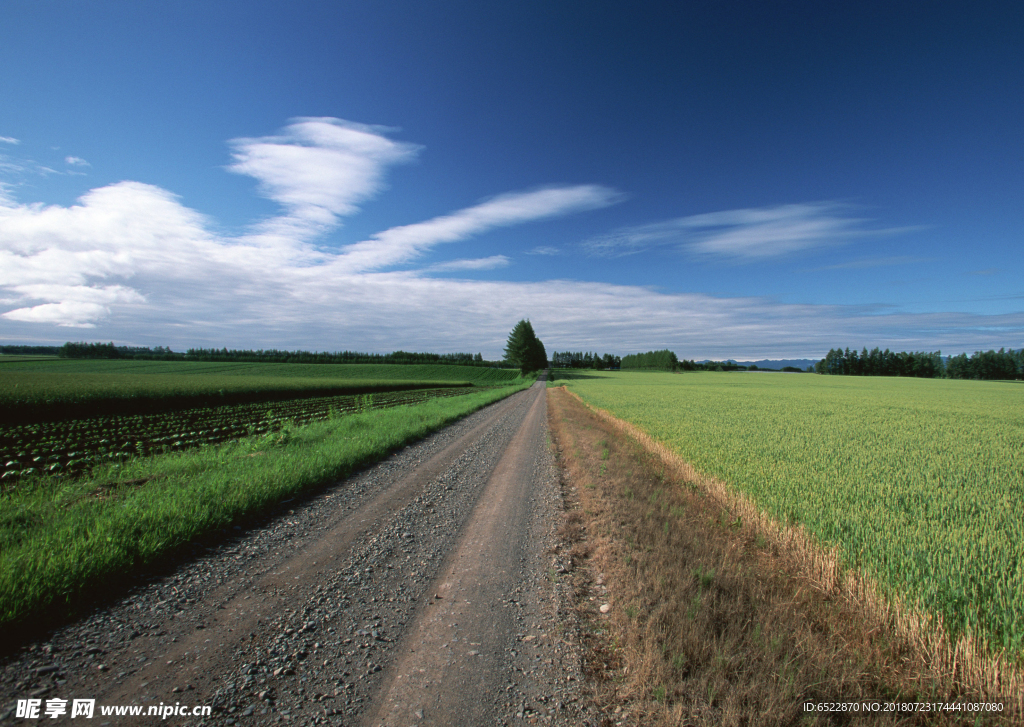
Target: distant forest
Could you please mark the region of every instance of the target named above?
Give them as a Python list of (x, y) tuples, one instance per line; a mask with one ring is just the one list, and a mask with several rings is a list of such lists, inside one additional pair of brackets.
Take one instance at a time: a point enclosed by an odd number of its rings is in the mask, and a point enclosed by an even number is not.
[(460, 353), (442, 354), (397, 351), (389, 354), (374, 354), (345, 351), (336, 353), (300, 351), (206, 349), (197, 348), (189, 349), (184, 353), (173, 352), (167, 347), (158, 346), (154, 348), (140, 347), (116, 346), (112, 343), (75, 343), (69, 342), (59, 347), (27, 346), (0, 346), (0, 353), (11, 355), (55, 355), (61, 358), (78, 359), (96, 359), (243, 362), (307, 363), (410, 364), (444, 364), (495, 367), (506, 367), (506, 363), (486, 361), (481, 354)]
[[(699, 363), (693, 360), (679, 360), (676, 354), (668, 349), (624, 356), (620, 367), (625, 370), (690, 371), (739, 371), (754, 370), (775, 371), (775, 369), (759, 369), (756, 364), (748, 367), (731, 361), (707, 361)], [(780, 370), (787, 372), (802, 372), (798, 368), (787, 366)]]
[(880, 351), (877, 347), (868, 352), (865, 346), (860, 353), (846, 349), (831, 349), (824, 359), (815, 364), (814, 371), (821, 374), (864, 376), (890, 376), (990, 380), (1024, 379), (1024, 349), (975, 352), (970, 358), (965, 354), (951, 357), (945, 362), (940, 352), (892, 352), (888, 350)]
[(624, 356), (621, 363), (621, 368), (625, 370), (656, 370), (675, 371), (679, 366), (679, 361), (675, 352), (667, 350), (652, 351)]
[[(184, 353), (174, 352), (166, 347), (132, 347), (103, 343), (68, 342), (62, 346), (0, 345), (0, 355), (39, 355), (78, 359), (113, 359), (303, 363), (444, 364), (508, 368), (509, 363), (483, 360), (482, 354), (457, 353), (443, 354), (396, 351), (388, 354), (373, 354), (347, 351), (331, 353), (321, 352), (268, 350), (190, 349)], [(825, 357), (814, 365), (813, 371), (819, 374), (861, 376), (890, 376), (987, 380), (1024, 380), (1024, 349), (999, 349), (944, 358), (940, 352), (895, 352), (864, 347), (860, 352), (849, 349), (831, 349)], [(553, 352), (550, 361), (552, 368), (593, 369), (603, 370), (726, 371), (748, 370), (748, 367), (730, 362), (680, 360), (675, 353), (666, 349), (622, 356), (592, 352)], [(783, 371), (800, 371), (786, 366)]]
[(599, 355), (595, 352), (565, 352), (553, 352), (549, 364), (554, 368), (593, 369), (616, 369), (620, 368), (622, 360), (617, 356), (610, 354)]

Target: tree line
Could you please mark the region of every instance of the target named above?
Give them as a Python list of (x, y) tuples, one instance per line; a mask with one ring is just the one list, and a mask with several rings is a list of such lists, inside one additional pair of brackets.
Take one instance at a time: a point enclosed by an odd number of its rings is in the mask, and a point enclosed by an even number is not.
[(711, 371), (716, 372), (747, 371), (758, 371), (773, 372), (780, 371), (792, 373), (803, 373), (803, 370), (792, 366), (786, 366), (781, 369), (771, 369), (759, 368), (755, 363), (748, 366), (742, 365), (729, 360), (723, 361), (707, 361), (698, 363), (693, 360), (684, 360), (679, 361), (679, 370), (686, 371)]
[(1024, 348), (1017, 350), (1000, 348), (999, 351), (990, 350), (985, 352), (975, 352), (969, 359), (965, 353), (950, 358), (946, 363), (946, 374), (947, 378), (988, 380), (1003, 379), (1024, 379)]
[(865, 347), (860, 351), (845, 349), (831, 349), (825, 357), (814, 365), (815, 373), (831, 375), (874, 376), (895, 376), (929, 378), (976, 379), (990, 380), (1001, 379), (1024, 379), (1024, 349), (975, 352), (970, 358), (964, 353), (945, 360), (939, 352), (893, 352), (888, 349), (883, 351), (876, 347), (870, 351)]
[(607, 353), (600, 355), (596, 352), (553, 352), (551, 358), (551, 366), (557, 368), (586, 369), (611, 370), (620, 368), (622, 359), (617, 356)]
[(333, 352), (288, 351), (273, 349), (248, 350), (191, 348), (183, 353), (171, 351), (168, 347), (158, 346), (154, 348), (142, 347), (116, 346), (112, 343), (76, 343), (68, 342), (53, 351), (61, 358), (88, 359), (178, 360), (185, 361), (228, 362), (317, 363), (404, 364), (443, 364), (481, 366), (503, 366), (503, 362), (485, 361), (481, 354), (459, 353), (438, 354), (397, 351), (387, 354), (375, 354), (349, 351)]
[(63, 346), (59, 347), (56, 352), (60, 358), (83, 359), (145, 359), (168, 360), (184, 360), (185, 355), (171, 351), (168, 347), (158, 346), (154, 348), (144, 347), (115, 346), (113, 342), (105, 343), (66, 342)]
[[(707, 361), (699, 363), (693, 360), (679, 359), (675, 353), (666, 349), (624, 356), (621, 360), (621, 369), (628, 370), (692, 371), (737, 371), (758, 370), (757, 365), (744, 366), (731, 361)], [(784, 367), (782, 371), (793, 372), (800, 372), (800, 368)]]
[(266, 350), (189, 349), (184, 355), (186, 360), (219, 361), (278, 362), (291, 363), (402, 364), (442, 364), (480, 366), (500, 366), (500, 362), (485, 361), (481, 354), (459, 353), (449, 353), (445, 354), (398, 351), (386, 354), (375, 354), (351, 351), (331, 352), (284, 351), (274, 349)]
[(672, 351), (666, 349), (657, 351), (627, 355), (621, 358), (621, 369), (626, 370), (636, 370), (641, 369), (675, 371), (679, 366), (678, 356)]
[[(521, 320), (511, 332), (503, 361), (486, 361), (480, 353), (421, 353), (398, 351), (387, 354), (376, 354), (348, 351), (332, 352), (289, 351), (274, 349), (247, 350), (191, 348), (182, 354), (164, 346), (148, 347), (117, 346), (113, 343), (68, 342), (61, 346), (0, 345), (0, 355), (56, 355), (62, 358), (217, 361), (296, 363), (427, 364), (445, 364), (496, 367), (507, 366), (533, 371), (545, 368), (548, 364), (544, 346), (536, 336), (528, 320)], [(860, 352), (849, 349), (833, 349), (812, 367), (814, 372), (827, 375), (890, 376), (989, 380), (1024, 379), (1024, 349), (999, 349), (945, 357), (939, 352), (896, 352), (864, 347)], [(674, 352), (666, 349), (622, 356), (592, 352), (553, 352), (550, 365), (557, 368), (614, 370), (713, 371), (734, 371), (748, 368), (731, 362), (680, 360)], [(798, 371), (788, 366), (785, 371)]]

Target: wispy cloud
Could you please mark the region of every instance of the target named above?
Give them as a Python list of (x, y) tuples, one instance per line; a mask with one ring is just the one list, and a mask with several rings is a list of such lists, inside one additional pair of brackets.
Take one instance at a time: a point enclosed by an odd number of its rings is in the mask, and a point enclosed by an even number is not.
[(20, 144), (20, 140), (15, 138), (11, 137), (0, 136), (0, 143), (4, 143), (9, 144), (16, 145)]
[[(0, 173), (13, 178), (24, 178), (31, 175), (46, 177), (53, 175), (81, 175), (85, 173), (73, 169), (63, 170), (58, 170), (28, 158), (13, 158), (5, 154), (0, 154)], [(70, 166), (92, 166), (85, 160), (77, 157), (67, 156), (64, 162)], [(19, 140), (0, 137), (0, 141), (7, 141), (8, 143), (19, 144)]]
[(825, 266), (807, 269), (803, 272), (820, 272), (833, 270), (852, 269), (862, 269), (924, 263), (934, 261), (934, 258), (907, 256), (891, 256), (889, 257), (861, 259)]
[(474, 206), (426, 221), (392, 228), (372, 235), (370, 239), (346, 247), (335, 263), (347, 272), (376, 270), (414, 259), (427, 250), (441, 243), (455, 242), (494, 229), (607, 206), (618, 200), (619, 196), (614, 190), (596, 185), (581, 185), (569, 187), (554, 187), (525, 192), (503, 194)]
[(22, 164), (12, 161), (8, 158), (0, 154), (0, 173), (15, 175), (19, 174), (25, 171), (25, 168)]
[(526, 254), (532, 255), (553, 256), (561, 254), (561, 250), (559, 248), (550, 246), (538, 246), (526, 252)]
[(582, 246), (592, 255), (614, 257), (635, 254), (656, 247), (672, 246), (695, 255), (739, 262), (751, 262), (782, 256), (809, 249), (842, 244), (858, 237), (893, 234), (918, 228), (873, 229), (869, 227), (870, 219), (852, 216), (852, 206), (836, 202), (814, 202), (758, 208), (730, 210), (689, 216), (633, 227), (622, 228), (586, 241)]
[(443, 272), (476, 271), (489, 270), (507, 267), (511, 261), (507, 256), (501, 255), (489, 256), (491, 257), (472, 259), (462, 259), (441, 263), (434, 264), (424, 268), (424, 272)]

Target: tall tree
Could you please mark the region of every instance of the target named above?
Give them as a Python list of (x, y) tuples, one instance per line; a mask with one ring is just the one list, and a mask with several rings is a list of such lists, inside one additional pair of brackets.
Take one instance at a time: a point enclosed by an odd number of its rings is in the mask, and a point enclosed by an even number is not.
[(519, 367), (524, 374), (543, 369), (547, 367), (547, 358), (545, 349), (541, 341), (537, 337), (528, 318), (519, 321), (510, 333), (504, 352), (505, 360)]

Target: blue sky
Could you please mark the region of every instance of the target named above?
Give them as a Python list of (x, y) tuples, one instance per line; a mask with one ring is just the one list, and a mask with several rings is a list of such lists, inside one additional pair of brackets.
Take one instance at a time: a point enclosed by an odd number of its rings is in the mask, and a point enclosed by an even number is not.
[(227, 3), (43, 2), (8, 0), (0, 11), (0, 336), (6, 344), (90, 340), (145, 345), (480, 352), (497, 358), (515, 321), (528, 316), (548, 349), (626, 353), (669, 347), (685, 358), (818, 358), (833, 346), (959, 351), (1024, 346), (1024, 40), (1024, 5), (1017, 3), (603, 3), (533, 2)]

